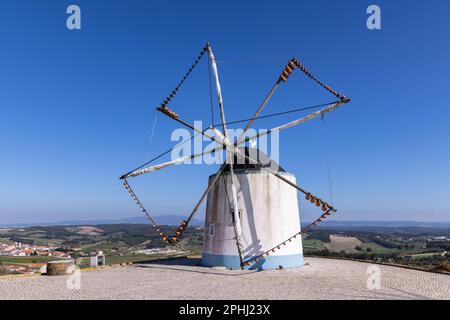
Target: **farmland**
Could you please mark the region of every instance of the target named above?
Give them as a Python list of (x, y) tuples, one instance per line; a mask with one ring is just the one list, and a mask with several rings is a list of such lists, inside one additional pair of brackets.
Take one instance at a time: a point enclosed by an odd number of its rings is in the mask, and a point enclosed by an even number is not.
[[(47, 246), (68, 254), (73, 258), (78, 259), (82, 268), (88, 266), (88, 257), (101, 250), (106, 256), (106, 264), (112, 264), (145, 261), (179, 256), (181, 251), (185, 255), (200, 256), (203, 238), (203, 228), (188, 228), (183, 237), (175, 248), (175, 252), (169, 253), (164, 251), (166, 244), (151, 226), (142, 224), (101, 224), (93, 226), (60, 226), (0, 229), (0, 243), (13, 244), (18, 242), (35, 245)], [(304, 255), (309, 256), (324, 256), (357, 259), (381, 262), (401, 264), (428, 269), (438, 269), (444, 272), (448, 267), (450, 258), (447, 250), (450, 243), (450, 229), (406, 227), (402, 228), (361, 227), (349, 228), (335, 228), (316, 228), (303, 238)], [(10, 265), (35, 265), (44, 264), (59, 257), (37, 255), (25, 256), (0, 256), (0, 273), (5, 273), (4, 267)], [(163, 231), (168, 234), (174, 234), (177, 227), (163, 226)], [(141, 254), (147, 250), (157, 248), (162, 249), (154, 254)]]
[[(193, 228), (188, 228), (185, 232), (183, 240), (179, 242), (172, 252), (165, 252), (166, 244), (150, 225), (134, 224), (114, 224), (110, 225), (82, 226), (61, 226), (0, 229), (0, 243), (11, 245), (18, 242), (22, 247), (44, 246), (50, 248), (49, 253), (56, 251), (78, 260), (81, 268), (89, 265), (88, 257), (102, 251), (106, 258), (106, 264), (115, 264), (154, 260), (199, 253), (203, 234), (201, 229)], [(39, 268), (48, 261), (60, 259), (53, 255), (45, 255), (35, 254), (24, 256), (0, 255), (0, 274), (7, 274), (8, 269), (16, 270), (10, 266), (18, 266)], [(175, 234), (176, 227), (165, 226), (162, 230), (168, 234)], [(143, 254), (144, 250), (157, 248), (161, 250), (151, 254)]]
[(406, 227), (401, 228), (359, 227), (354, 228), (318, 228), (311, 231), (304, 240), (304, 251), (305, 255), (338, 257), (399, 264), (433, 270), (438, 269), (442, 271), (447, 268), (450, 258), (450, 254), (446, 251), (450, 244), (450, 229), (440, 228), (428, 228)]

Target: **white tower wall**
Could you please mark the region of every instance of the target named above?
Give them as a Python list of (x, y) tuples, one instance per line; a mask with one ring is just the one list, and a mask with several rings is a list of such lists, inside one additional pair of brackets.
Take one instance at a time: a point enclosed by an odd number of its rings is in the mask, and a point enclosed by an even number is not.
[[(300, 231), (300, 221), (297, 197), (297, 190), (273, 175), (262, 170), (250, 170), (235, 170), (238, 195), (238, 202), (242, 227), (242, 239), (244, 247), (245, 259), (257, 256), (279, 244)], [(229, 202), (231, 198), (230, 179), (229, 172), (225, 172), (208, 195), (205, 222), (205, 234), (203, 246), (202, 263), (207, 266), (224, 266), (230, 268), (240, 268), (240, 261), (237, 249)], [(301, 239), (297, 238), (252, 266), (251, 269), (268, 269), (297, 267), (303, 265), (303, 253)], [(295, 183), (295, 176), (285, 172), (278, 173)], [(227, 189), (225, 185), (225, 179), (227, 183)]]

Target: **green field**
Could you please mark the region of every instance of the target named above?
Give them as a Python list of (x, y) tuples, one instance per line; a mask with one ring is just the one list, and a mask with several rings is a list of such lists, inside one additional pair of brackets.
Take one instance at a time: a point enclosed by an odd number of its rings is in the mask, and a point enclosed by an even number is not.
[[(176, 257), (185, 256), (178, 254), (167, 254), (155, 255), (133, 254), (126, 254), (122, 255), (106, 255), (106, 264), (111, 265), (123, 263), (132, 263), (165, 259)], [(34, 263), (45, 263), (49, 261), (60, 260), (60, 259), (54, 257), (48, 256), (32, 256), (22, 257), (4, 256), (0, 256), (0, 262), (5, 265), (26, 265)], [(89, 258), (81, 258), (81, 263), (78, 265), (83, 268), (89, 267)]]
[[(99, 225), (95, 227), (96, 234), (86, 234), (87, 227), (54, 226), (50, 227), (37, 227), (14, 229), (3, 229), (1, 233), (1, 243), (21, 242), (28, 244), (37, 244), (56, 247), (60, 251), (68, 251), (74, 259), (81, 258), (78, 265), (82, 268), (89, 267), (89, 258), (84, 256), (88, 256), (97, 251), (102, 251), (106, 256), (106, 265), (126, 263), (132, 263), (184, 256), (188, 254), (173, 253), (154, 255), (134, 254), (139, 250), (154, 248), (163, 248), (167, 246), (158, 233), (150, 225), (123, 224)], [(176, 249), (191, 253), (199, 253), (202, 245), (203, 230), (195, 228), (188, 228), (181, 242), (177, 244)], [(22, 257), (0, 256), (0, 264), (9, 265), (26, 265), (34, 263), (45, 263), (52, 260), (58, 260), (58, 258), (46, 256), (32, 256)], [(170, 227), (164, 226), (164, 232), (170, 235), (175, 233), (177, 227)]]
[(410, 256), (414, 259), (421, 259), (436, 256), (441, 256), (443, 252), (442, 251), (440, 252), (431, 252), (425, 253), (411, 254)]
[[(343, 227), (334, 229), (320, 228), (312, 229), (303, 241), (305, 255), (329, 256), (347, 258), (411, 265), (432, 269), (442, 263), (450, 261), (450, 253), (442, 255), (445, 250), (449, 250), (450, 243), (439, 243), (427, 241), (430, 236), (443, 236), (450, 237), (450, 229), (415, 227), (394, 228), (384, 227), (362, 227), (348, 229)], [(102, 251), (106, 256), (106, 264), (114, 264), (149, 261), (174, 257), (170, 254), (153, 255), (133, 254), (141, 250), (155, 248), (165, 248), (167, 244), (152, 226), (143, 224), (104, 224), (93, 226), (41, 226), (37, 227), (0, 229), (0, 242), (4, 243), (19, 242), (26, 244), (41, 244), (55, 247), (55, 250), (67, 252), (75, 258), (92, 255), (97, 251)], [(188, 228), (175, 249), (187, 251), (191, 255), (199, 256), (201, 252), (203, 239), (203, 228)], [(20, 264), (43, 263), (58, 258), (45, 256), (20, 257), (0, 256), (0, 263), (6, 264)], [(164, 233), (172, 236), (178, 227), (172, 226), (162, 226)], [(331, 234), (337, 238), (342, 238), (339, 247), (331, 242)], [(86, 268), (89, 264), (89, 258), (83, 258), (81, 266)]]
[(372, 253), (380, 253), (382, 254), (387, 253), (391, 253), (395, 251), (395, 249), (390, 249), (377, 244), (373, 242), (366, 242), (361, 245), (361, 246), (364, 251), (367, 251), (367, 248), (370, 248)]
[(324, 245), (323, 241), (316, 239), (305, 239), (301, 242), (303, 242), (303, 249), (304, 247), (305, 251), (312, 250), (314, 251), (321, 250), (323, 249)]
[(18, 264), (18, 265), (22, 264), (41, 263), (45, 263), (49, 261), (57, 260), (59, 259), (54, 257), (48, 256), (27, 256), (23, 257), (9, 256), (0, 256), (0, 261), (4, 264)]
[(9, 244), (14, 244), (14, 241), (12, 241), (8, 238), (4, 238), (0, 237), (0, 243)]
[[(166, 255), (163, 254), (159, 255), (155, 255), (133, 254), (126, 254), (122, 255), (106, 255), (106, 265), (114, 265), (124, 263), (135, 263), (142, 262), (159, 260), (185, 256), (185, 255), (168, 254)], [(82, 268), (89, 267), (89, 258), (82, 258), (82, 262), (78, 265)]]
[(128, 255), (119, 256), (115, 255), (111, 256), (106, 256), (106, 264), (108, 265), (124, 263), (133, 262), (133, 263), (138, 262), (150, 261), (162, 259), (170, 257), (167, 255), (152, 255), (134, 254), (130, 254)]
[[(158, 232), (151, 225), (129, 224), (113, 224), (111, 225), (99, 225), (95, 226), (96, 234), (87, 234), (81, 231), (88, 226), (63, 226), (35, 227), (15, 229), (2, 229), (1, 236), (1, 243), (21, 242), (27, 244), (41, 245), (55, 247), (80, 248), (83, 253), (89, 253), (100, 250), (109, 255), (127, 254), (133, 251), (152, 248), (163, 247), (167, 245), (161, 238)], [(189, 228), (185, 231), (182, 241), (179, 245), (188, 249), (198, 250), (201, 246), (201, 238), (204, 230)], [(173, 235), (177, 228), (170, 226), (163, 226), (163, 231), (169, 235)]]

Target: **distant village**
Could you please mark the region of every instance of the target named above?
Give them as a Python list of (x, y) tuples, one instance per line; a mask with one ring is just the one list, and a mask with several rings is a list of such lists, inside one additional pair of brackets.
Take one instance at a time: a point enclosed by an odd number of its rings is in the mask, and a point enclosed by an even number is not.
[(176, 254), (189, 253), (186, 251), (165, 247), (161, 248), (155, 248), (140, 250), (135, 251), (135, 253), (140, 254), (151, 255), (170, 254)]
[(50, 256), (64, 258), (71, 258), (70, 254), (66, 252), (58, 251), (56, 247), (50, 247), (42, 246), (27, 244), (20, 242), (15, 242), (14, 244), (10, 244), (0, 243), (0, 255), (5, 256), (15, 256), (19, 257), (26, 256)]
[[(102, 255), (102, 265), (106, 264), (103, 251), (96, 251), (87, 253), (80, 251), (80, 248), (55, 247), (29, 244), (20, 242), (15, 242), (13, 243), (0, 243), (0, 256), (9, 257), (30, 257), (27, 263), (7, 263), (0, 267), (8, 273), (22, 274), (45, 273), (46, 259), (41, 257), (49, 257), (59, 259), (74, 259), (76, 264), (80, 264), (83, 258), (88, 258), (90, 266), (98, 266), (98, 258)], [(134, 254), (148, 255), (175, 254), (186, 253), (185, 251), (162, 247), (163, 248), (155, 248), (133, 251)], [(36, 260), (32, 258), (36, 256)]]
[[(16, 242), (12, 244), (0, 243), (0, 256), (18, 257), (37, 256), (48, 256), (58, 258), (71, 258), (70, 254), (66, 252), (58, 251), (59, 248), (34, 245), (24, 243), (20, 242)], [(43, 267), (46, 265), (42, 263), (31, 262), (33, 263), (21, 264), (13, 264), (4, 266), (4, 270), (10, 273), (30, 274), (43, 271)]]

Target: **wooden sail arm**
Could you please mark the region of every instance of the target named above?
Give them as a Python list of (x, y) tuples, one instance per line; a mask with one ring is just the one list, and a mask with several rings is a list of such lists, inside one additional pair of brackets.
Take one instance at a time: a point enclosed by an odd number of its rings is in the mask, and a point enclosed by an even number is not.
[(202, 195), (192, 211), (191, 212), (187, 219), (182, 221), (175, 234), (171, 239), (172, 241), (176, 242), (182, 235), (188, 226), (191, 220), (197, 212), (201, 204), (202, 204), (206, 197), (218, 181), (222, 173), (226, 166), (226, 163), (223, 163), (221, 167), (215, 175), (212, 181), (209, 183), (207, 188)]
[(278, 131), (287, 129), (293, 127), (311, 120), (323, 115), (336, 109), (341, 106), (348, 102), (337, 102), (327, 107), (312, 113), (306, 116), (292, 121), (282, 125), (270, 129), (270, 131)]
[(247, 155), (238, 148), (234, 147), (232, 152), (235, 152), (246, 159), (255, 164), (259, 164), (262, 169), (267, 171), (296, 189), (306, 195), (306, 199), (313, 203), (324, 211), (329, 209), (334, 212), (338, 212), (336, 208), (320, 198), (314, 195), (310, 192), (299, 186), (281, 175), (276, 171), (268, 167), (261, 165), (259, 161)]
[(242, 139), (245, 135), (245, 134), (250, 128), (256, 120), (278, 87), (281, 82), (286, 82), (287, 79), (291, 74), (295, 68), (296, 67), (295, 63), (291, 59), (286, 66), (274, 85), (271, 89), (266, 97), (262, 103), (248, 123), (241, 134), (238, 139), (238, 145), (242, 140)]
[(302, 235), (302, 234), (306, 234), (308, 233), (310, 228), (316, 225), (324, 220), (329, 216), (331, 215), (331, 211), (327, 210), (326, 212), (322, 214), (319, 218), (314, 221), (305, 228), (296, 233), (284, 241), (280, 243), (268, 250), (264, 252), (245, 261), (245, 265), (249, 266), (250, 268), (253, 264), (258, 263), (263, 259), (267, 258), (269, 256), (296, 239), (301, 239)]
[(314, 119), (324, 114), (332, 111), (343, 105), (343, 104), (347, 102), (337, 102), (332, 104), (327, 107), (321, 109), (306, 116), (296, 119), (292, 121), (276, 127), (269, 129), (268, 130), (246, 138), (238, 144), (247, 142), (263, 137), (272, 133), (276, 131), (279, 131), (293, 127)]
[(286, 82), (289, 77), (296, 68), (298, 68), (304, 74), (311, 79), (338, 98), (342, 103), (346, 103), (350, 102), (350, 99), (336, 91), (329, 86), (322, 82), (314, 76), (312, 74), (306, 67), (305, 65), (300, 62), (297, 58), (293, 57), (288, 63), (279, 77), (277, 81), (261, 105), (257, 110), (244, 129), (243, 133), (239, 136), (238, 141), (239, 145), (248, 130), (253, 124), (259, 115), (266, 105), (278, 86), (282, 82)]
[[(233, 227), (235, 232), (236, 242), (238, 252), (241, 263), (241, 268), (243, 268), (244, 262), (244, 249), (242, 241), (242, 235), (241, 224), (239, 214), (236, 185), (235, 184), (235, 177), (232, 164), (233, 162), (234, 152), (227, 151), (227, 159), (230, 164), (231, 191), (232, 197), (232, 206), (231, 211), (233, 223)], [(219, 105), (222, 124), (223, 131), (223, 135), (227, 140), (228, 136), (223, 101), (216, 60), (210, 44), (208, 42), (207, 46), (207, 50), (214, 79), (215, 79), (216, 91), (217, 96)]]
[[(133, 172), (123, 176), (123, 178), (130, 177), (134, 177), (142, 174), (160, 170), (167, 167), (185, 162), (196, 158), (205, 155), (209, 154), (226, 149), (227, 145), (217, 137), (223, 136), (223, 134), (217, 135), (217, 131), (213, 131), (216, 133), (216, 137), (212, 137), (202, 132), (197, 129), (200, 133), (214, 141), (215, 141), (221, 145), (217, 147), (204, 152), (188, 156), (178, 158), (171, 161), (159, 164), (145, 168), (133, 171)], [(286, 129), (296, 126), (308, 121), (316, 118), (324, 114), (333, 111), (347, 102), (337, 102), (327, 107), (300, 118), (279, 126), (257, 134), (253, 136), (245, 138), (239, 145), (236, 142), (235, 146), (239, 146), (241, 144), (252, 140), (257, 139), (270, 134), (276, 131), (280, 131)], [(185, 125), (191, 128), (191, 126), (186, 123)]]
[(192, 159), (192, 156), (184, 156), (186, 157), (182, 157), (166, 162), (140, 169), (134, 171), (120, 178), (124, 179), (130, 177), (135, 177), (143, 174), (152, 172), (160, 170), (173, 165), (177, 165), (190, 160)]
[[(301, 187), (287, 179), (271, 168), (267, 167), (261, 165), (261, 168), (271, 173), (283, 181), (287, 183), (298, 190), (306, 195), (306, 200), (308, 200), (312, 203), (321, 208), (323, 211), (330, 210), (337, 212), (337, 209), (335, 208), (327, 202)], [(229, 141), (226, 137), (222, 135), (220, 131), (216, 129), (213, 129), (219, 137), (221, 142), (228, 148), (228, 150), (234, 154), (239, 155), (244, 158), (255, 164), (261, 164), (258, 160), (251, 157), (247, 155)]]

